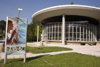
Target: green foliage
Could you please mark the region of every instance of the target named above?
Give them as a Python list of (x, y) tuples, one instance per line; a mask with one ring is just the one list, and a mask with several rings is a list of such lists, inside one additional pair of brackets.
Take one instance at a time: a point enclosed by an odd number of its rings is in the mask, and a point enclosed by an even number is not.
[[(32, 21), (28, 26), (27, 35), (27, 42), (30, 42), (38, 40), (37, 39), (37, 24)], [(42, 28), (43, 27), (39, 26), (39, 41), (41, 39), (40, 36), (42, 32)]]
[(2, 20), (0, 22), (0, 35), (1, 37), (0, 38), (5, 37), (5, 33), (6, 25), (6, 21)]
[(58, 47), (28, 47), (27, 45), (27, 50), (28, 50), (32, 53), (40, 53), (53, 52), (60, 51), (64, 51), (73, 50), (70, 48)]
[(72, 5), (75, 3), (71, 2), (71, 6)]
[(0, 29), (6, 30), (5, 29), (6, 25), (6, 21), (2, 20), (0, 22)]

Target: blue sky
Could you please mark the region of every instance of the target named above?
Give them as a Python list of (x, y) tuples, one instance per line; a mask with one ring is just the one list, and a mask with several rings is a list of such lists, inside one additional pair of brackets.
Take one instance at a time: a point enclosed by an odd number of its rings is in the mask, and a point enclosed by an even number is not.
[(18, 16), (18, 8), (22, 8), (23, 10), (24, 11), (20, 12), (20, 16), (18, 17), (23, 18), (27, 18), (28, 20), (28, 24), (31, 23), (32, 19), (31, 19), (33, 14), (37, 11), (45, 8), (59, 5), (66, 5), (71, 4), (69, 3), (73, 1), (75, 5), (76, 4), (83, 5), (95, 6), (100, 7), (100, 0), (0, 0), (0, 20), (5, 20), (6, 22), (6, 17), (9, 16), (13, 17)]

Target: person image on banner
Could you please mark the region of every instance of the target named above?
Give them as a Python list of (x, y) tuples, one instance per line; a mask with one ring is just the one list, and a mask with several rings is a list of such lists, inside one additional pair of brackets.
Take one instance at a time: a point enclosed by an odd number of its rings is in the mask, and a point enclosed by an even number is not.
[[(18, 28), (16, 27), (15, 29), (13, 21), (8, 19), (8, 23), (7, 34), (7, 45), (12, 45), (12, 43), (15, 43), (17, 46), (18, 42)], [(13, 31), (13, 29), (14, 29), (14, 30)], [(16, 36), (16, 37), (15, 38), (15, 36)]]

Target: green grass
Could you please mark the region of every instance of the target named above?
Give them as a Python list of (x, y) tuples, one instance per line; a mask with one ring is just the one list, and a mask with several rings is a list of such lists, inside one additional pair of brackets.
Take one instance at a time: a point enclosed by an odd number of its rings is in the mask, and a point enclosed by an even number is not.
[(54, 55), (44, 56), (39, 57), (27, 58), (26, 61), (28, 62), (24, 63), (23, 64), (23, 59), (9, 59), (7, 60), (7, 64), (3, 64), (4, 61), (2, 61), (4, 60), (0, 61), (0, 67), (100, 67), (100, 57), (90, 56), (92, 55), (87, 55), (76, 53), (65, 53), (63, 54)]
[(64, 51), (73, 50), (70, 48), (58, 47), (28, 47), (27, 45), (27, 50), (31, 52), (32, 53), (42, 53), (53, 52), (60, 51)]
[(47, 61), (53, 64), (57, 67), (100, 67), (100, 57), (98, 57), (87, 55), (76, 53), (68, 53), (66, 54), (67, 53), (58, 55), (50, 56), (46, 56), (42, 58), (47, 60), (45, 61)]

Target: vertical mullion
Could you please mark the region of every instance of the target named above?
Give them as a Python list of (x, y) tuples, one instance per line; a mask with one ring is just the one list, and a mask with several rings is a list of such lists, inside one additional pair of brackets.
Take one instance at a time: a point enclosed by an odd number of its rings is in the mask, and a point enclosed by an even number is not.
[(93, 24), (93, 40), (95, 43), (95, 28), (94, 30), (95, 26)]
[(76, 42), (78, 40), (77, 38), (77, 34), (80, 32), (77, 33), (77, 24), (76, 26)]
[(90, 23), (89, 25), (89, 42), (90, 40)]
[(69, 42), (70, 40), (70, 22), (69, 24)]
[(83, 25), (83, 42), (84, 40), (84, 23)]
[(86, 25), (86, 43), (87, 41), (87, 23)]
[(58, 24), (58, 41), (59, 39), (59, 22)]
[(95, 25), (95, 29), (96, 37), (95, 38), (97, 43), (97, 27)]
[(95, 42), (95, 33), (94, 28), (95, 28), (93, 24), (93, 42)]
[(53, 23), (52, 25), (52, 41), (53, 39)]
[[(73, 32), (74, 33), (74, 30), (73, 30), (74, 28), (72, 24), (72, 42), (74, 37)], [(74, 24), (74, 23), (73, 23)]]
[(92, 24), (91, 26), (91, 43), (92, 41)]
[(80, 42), (81, 40), (81, 22), (80, 24)]

